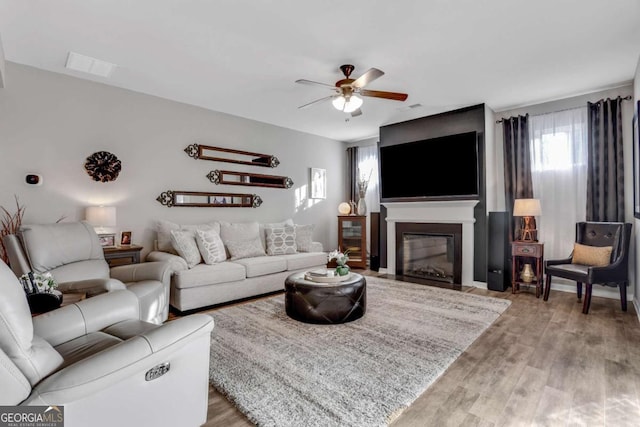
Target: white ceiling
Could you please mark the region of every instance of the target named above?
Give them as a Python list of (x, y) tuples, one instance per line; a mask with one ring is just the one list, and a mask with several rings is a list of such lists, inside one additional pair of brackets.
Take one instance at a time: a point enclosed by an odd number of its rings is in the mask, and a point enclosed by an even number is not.
[[(0, 29), (6, 60), (103, 83), (343, 141), (354, 141), (377, 135), (379, 126), (484, 102), (495, 111), (576, 95), (630, 83), (640, 54), (640, 0), (376, 0), (217, 0), (0, 0)], [(362, 116), (353, 118), (334, 109), (328, 101), (303, 110), (296, 107), (331, 94), (331, 89), (294, 84), (300, 78), (333, 84), (342, 77), (338, 67), (346, 62), (355, 65), (354, 78), (373, 66), (387, 73), (369, 85), (366, 89), (405, 92), (410, 96), (405, 102), (365, 98)], [(109, 79), (89, 76), (63, 68), (69, 50), (119, 65)], [(405, 108), (418, 103), (420, 108)]]

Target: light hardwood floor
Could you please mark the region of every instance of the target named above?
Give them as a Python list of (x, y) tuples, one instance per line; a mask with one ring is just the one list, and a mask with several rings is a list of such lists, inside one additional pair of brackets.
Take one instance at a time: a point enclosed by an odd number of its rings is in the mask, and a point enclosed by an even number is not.
[[(640, 425), (640, 326), (632, 303), (626, 313), (621, 311), (619, 300), (593, 297), (589, 315), (583, 315), (575, 294), (552, 291), (548, 302), (536, 298), (533, 290), (512, 294), (510, 289), (504, 293), (466, 287), (463, 291), (509, 299), (512, 303), (505, 313), (451, 365), (443, 375), (392, 423), (392, 427), (435, 426), (605, 426), (620, 427)], [(214, 389), (210, 388), (207, 426), (241, 427), (253, 425), (228, 400)]]

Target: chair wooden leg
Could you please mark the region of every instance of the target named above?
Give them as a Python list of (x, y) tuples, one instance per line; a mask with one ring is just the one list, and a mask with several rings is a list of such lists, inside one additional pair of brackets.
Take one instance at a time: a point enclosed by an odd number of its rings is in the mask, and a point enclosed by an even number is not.
[(578, 301), (580, 301), (582, 297), (582, 282), (578, 282), (576, 283), (577, 289), (577, 295)]
[(623, 282), (618, 284), (620, 293), (622, 311), (626, 312), (627, 310), (627, 282)]
[(551, 275), (549, 274), (547, 274), (545, 280), (545, 286), (544, 290), (543, 299), (545, 301), (547, 301), (549, 297), (551, 281)]
[(592, 293), (592, 284), (588, 283), (585, 283), (585, 296), (583, 304), (583, 308), (582, 313), (584, 314), (588, 314), (590, 306), (591, 299)]

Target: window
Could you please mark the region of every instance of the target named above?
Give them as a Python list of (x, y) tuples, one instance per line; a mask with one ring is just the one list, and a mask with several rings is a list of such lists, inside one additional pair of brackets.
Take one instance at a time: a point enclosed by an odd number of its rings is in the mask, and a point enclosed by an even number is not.
[(560, 129), (543, 131), (537, 135), (534, 135), (532, 142), (532, 152), (540, 158), (534, 158), (532, 164), (533, 172), (542, 173), (546, 171), (565, 171), (570, 170), (575, 167), (580, 167), (585, 166), (584, 159), (580, 156), (575, 157), (574, 152), (573, 140), (576, 138), (581, 141), (584, 140), (579, 128), (573, 136), (571, 130), (565, 127), (565, 129)]

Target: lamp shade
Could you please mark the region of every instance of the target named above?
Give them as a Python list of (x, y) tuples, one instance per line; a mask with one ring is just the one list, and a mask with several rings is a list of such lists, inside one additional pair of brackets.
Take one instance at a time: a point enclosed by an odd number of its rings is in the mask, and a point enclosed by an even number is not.
[(364, 101), (360, 97), (353, 95), (351, 95), (348, 100), (344, 96), (340, 96), (336, 98), (332, 101), (333, 106), (337, 109), (346, 113), (351, 113), (360, 108)]
[(541, 207), (540, 200), (531, 198), (532, 199), (516, 199), (514, 202), (514, 206), (513, 215), (521, 217), (530, 216), (541, 216)]
[(95, 227), (116, 227), (116, 207), (98, 206), (92, 206), (86, 208), (85, 213), (85, 217), (88, 222)]

